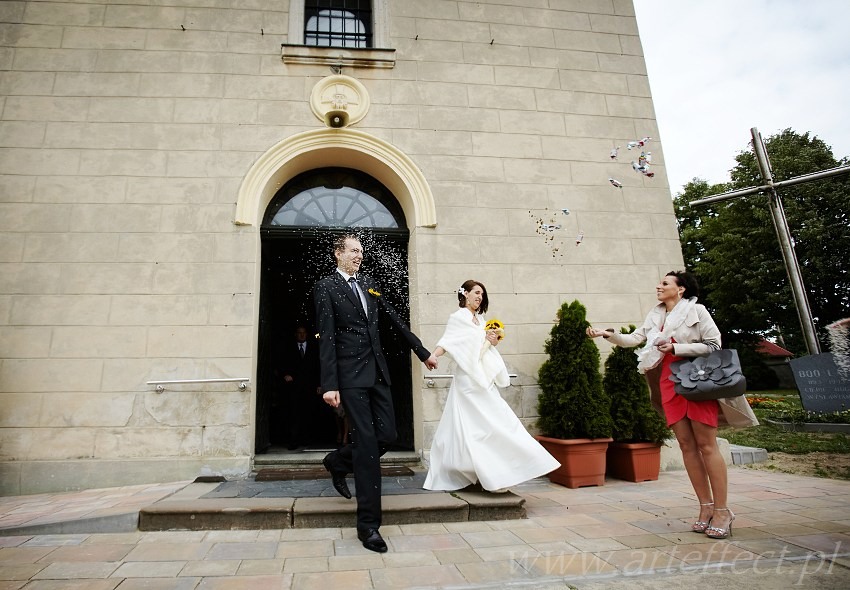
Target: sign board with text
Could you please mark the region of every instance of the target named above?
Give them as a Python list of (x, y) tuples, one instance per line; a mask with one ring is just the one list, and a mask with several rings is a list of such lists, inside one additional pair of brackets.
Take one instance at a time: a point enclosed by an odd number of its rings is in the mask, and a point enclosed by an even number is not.
[(790, 360), (793, 375), (800, 393), (802, 405), (805, 410), (819, 412), (841, 411), (850, 409), (850, 379), (840, 374), (832, 353), (822, 353)]

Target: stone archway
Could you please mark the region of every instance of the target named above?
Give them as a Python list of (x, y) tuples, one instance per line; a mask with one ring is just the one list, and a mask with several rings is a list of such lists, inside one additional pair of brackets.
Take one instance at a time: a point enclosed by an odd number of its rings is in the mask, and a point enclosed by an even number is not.
[[(383, 184), (393, 195), (401, 206), (412, 238), (417, 227), (436, 227), (436, 210), (432, 193), (424, 175), (408, 156), (387, 142), (362, 131), (342, 129), (320, 129), (299, 133), (279, 142), (259, 157), (250, 168), (239, 189), (234, 220), (234, 225), (250, 227), (257, 237), (257, 268), (253, 293), (261, 293), (261, 252), (260, 227), (265, 211), (280, 188), (301, 173), (319, 168), (343, 166), (365, 172)], [(254, 324), (253, 343), (252, 382), (257, 385), (259, 349), (259, 320)], [(421, 400), (418, 388), (413, 387), (414, 430), (421, 438), (421, 429), (416, 421)], [(409, 250), (411, 279), (415, 280), (415, 245)], [(260, 314), (259, 295), (255, 299), (253, 318), (258, 319)], [(257, 399), (255, 394), (251, 400), (250, 415), (255, 416)], [(256, 438), (257, 423), (252, 422), (252, 438)], [(414, 368), (413, 378), (415, 383), (419, 369)]]
[(364, 171), (378, 180), (396, 196), (407, 218), (413, 227), (434, 227), (436, 223), (436, 211), (432, 193), (423, 174), (408, 156), (387, 142), (364, 132), (348, 129), (321, 129), (300, 133), (279, 142), (260, 157), (249, 170), (239, 189), (234, 224), (257, 226), (268, 204), (283, 184), (302, 172), (316, 168), (336, 166), (343, 162), (346, 166)]

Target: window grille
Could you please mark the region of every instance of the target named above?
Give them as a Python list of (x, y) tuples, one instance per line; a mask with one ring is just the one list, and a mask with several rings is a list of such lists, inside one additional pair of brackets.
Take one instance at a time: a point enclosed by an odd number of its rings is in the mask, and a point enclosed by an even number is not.
[(266, 213), (263, 228), (288, 227), (363, 227), (393, 229), (404, 227), (404, 216), (395, 198), (385, 187), (372, 177), (359, 171), (345, 168), (324, 168), (303, 173), (285, 185), (274, 198)]
[(305, 36), (305, 45), (332, 47), (372, 48), (372, 11), (371, 0), (305, 0)]

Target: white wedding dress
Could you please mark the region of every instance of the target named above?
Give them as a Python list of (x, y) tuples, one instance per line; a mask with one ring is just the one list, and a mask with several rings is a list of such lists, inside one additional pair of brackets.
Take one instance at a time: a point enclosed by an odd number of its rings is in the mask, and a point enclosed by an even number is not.
[(444, 411), (435, 433), (430, 452), (430, 466), (423, 488), (433, 490), (458, 490), (478, 481), (485, 490), (497, 491), (549, 473), (560, 465), (526, 430), (509, 405), (502, 399), (498, 388), (510, 385), (507, 370), (500, 353), (486, 341), (483, 318), (479, 315), (480, 326), (474, 323), (472, 312), (462, 307), (450, 316), (445, 333), (438, 343), (454, 361), (453, 376)]

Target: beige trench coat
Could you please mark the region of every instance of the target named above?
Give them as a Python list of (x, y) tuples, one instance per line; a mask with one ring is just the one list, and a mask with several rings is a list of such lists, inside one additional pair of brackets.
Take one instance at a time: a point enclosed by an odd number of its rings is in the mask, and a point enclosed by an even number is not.
[[(720, 333), (715, 323), (704, 306), (696, 303), (683, 323), (670, 335), (675, 341), (673, 354), (683, 357), (707, 356), (713, 350), (719, 349), (721, 344)], [(606, 337), (608, 341), (618, 346), (629, 347), (642, 346), (646, 341), (648, 332), (655, 328), (661, 328), (667, 315), (664, 304), (659, 304), (650, 311), (641, 327), (630, 334), (612, 333)], [(739, 427), (757, 426), (759, 422), (744, 396), (718, 400), (721, 411), (718, 424)], [(653, 407), (663, 416), (661, 401), (660, 383), (661, 365), (644, 373), (650, 389)]]

